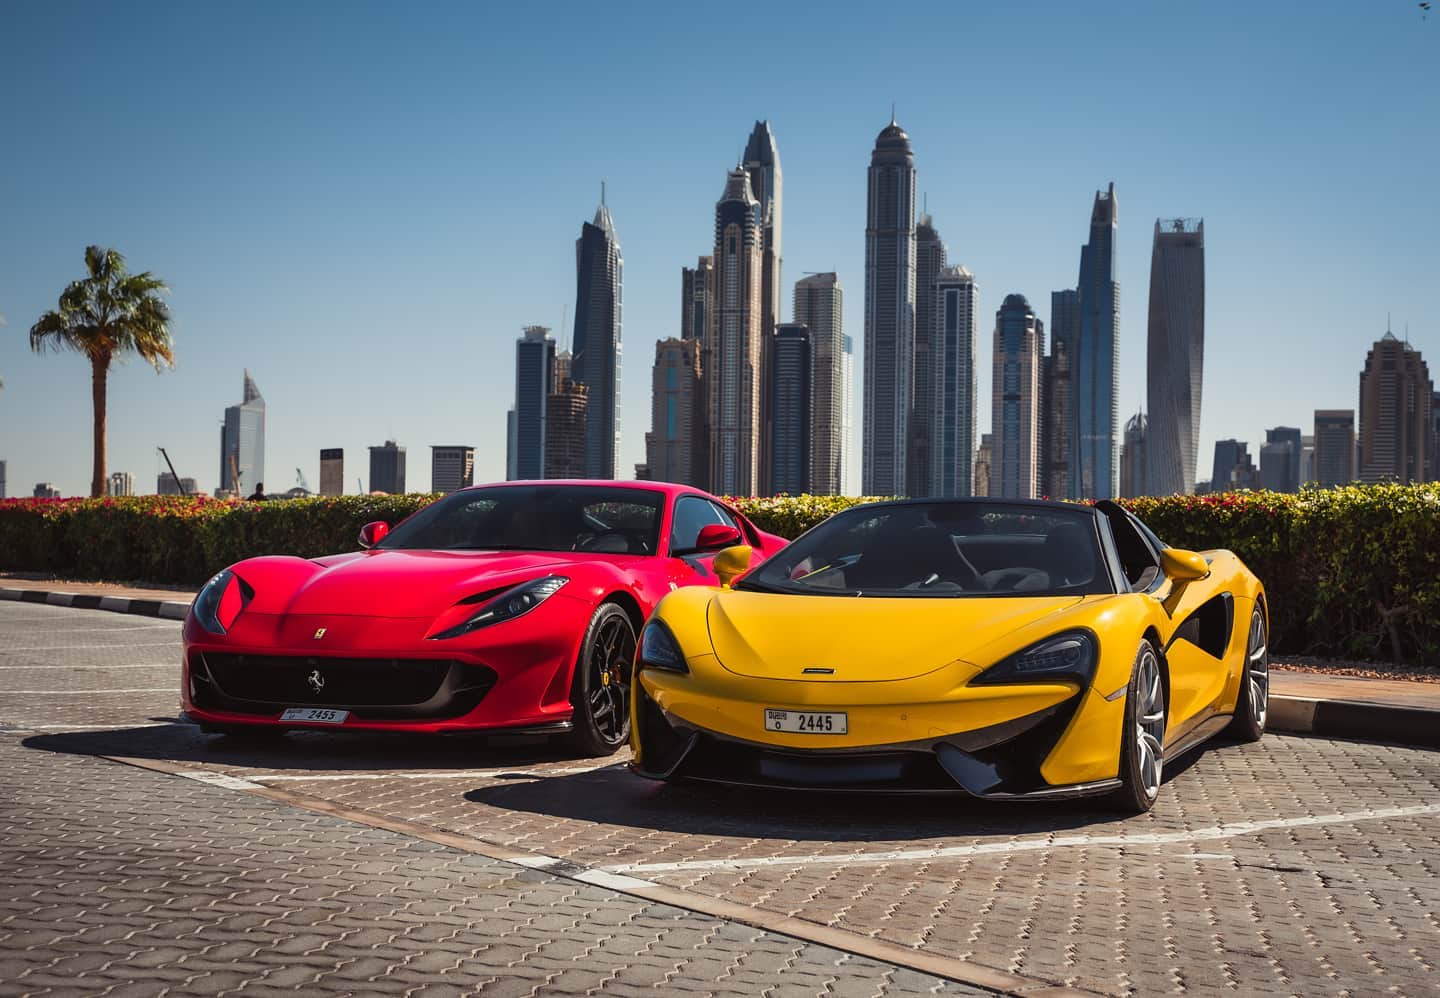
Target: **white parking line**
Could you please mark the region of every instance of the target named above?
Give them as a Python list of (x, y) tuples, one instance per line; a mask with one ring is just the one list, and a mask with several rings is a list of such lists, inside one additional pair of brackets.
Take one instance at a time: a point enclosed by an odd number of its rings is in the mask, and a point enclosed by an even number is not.
[[(89, 650), (112, 650), (117, 646), (113, 643), (93, 644), (50, 646), (28, 646), (0, 648), (0, 654), (7, 654), (15, 652), (30, 651)], [(176, 642), (172, 641), (161, 642), (124, 644), (124, 648), (159, 647), (175, 647)]]
[(21, 721), (9, 722), (13, 731), (80, 731), (103, 730), (126, 730), (142, 728), (168, 726), (176, 722), (128, 722), (108, 724), (31, 724)]
[(130, 688), (87, 690), (8, 690), (0, 691), (7, 695), (92, 695), (115, 694), (144, 693), (178, 692), (178, 688), (173, 686), (158, 688)]
[(772, 867), (800, 867), (816, 865), (873, 865), (900, 862), (920, 862), (981, 855), (1008, 854), (1073, 847), (1146, 846), (1225, 839), (1273, 830), (1322, 825), (1351, 823), (1440, 813), (1440, 804), (1433, 804), (1359, 811), (1346, 813), (1244, 822), (1176, 832), (1099, 836), (1077, 835), (1003, 842), (987, 842), (961, 846), (836, 855), (778, 856), (657, 863), (618, 864), (599, 868), (614, 873), (658, 873), (725, 869), (730, 870)]
[[(179, 624), (172, 622), (156, 624), (132, 625), (122, 627), (98, 625), (89, 627), (47, 628), (45, 634), (78, 633), (91, 635), (156, 630), (162, 629), (179, 633)], [(12, 622), (6, 619), (5, 623)]]
[(90, 670), (155, 669), (163, 668), (170, 669), (180, 669), (180, 663), (176, 662), (158, 663), (129, 664), (111, 665), (76, 665), (56, 664), (8, 665), (0, 666), (0, 671), (13, 671), (62, 669), (68, 672), (73, 672)]

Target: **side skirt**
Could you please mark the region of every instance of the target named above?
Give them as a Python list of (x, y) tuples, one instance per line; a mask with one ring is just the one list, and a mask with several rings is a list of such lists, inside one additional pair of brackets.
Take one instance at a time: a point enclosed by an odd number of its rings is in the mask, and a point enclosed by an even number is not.
[(1232, 720), (1233, 714), (1225, 714), (1212, 717), (1203, 722), (1173, 745), (1165, 748), (1165, 762), (1168, 763), (1177, 759), (1225, 729)]

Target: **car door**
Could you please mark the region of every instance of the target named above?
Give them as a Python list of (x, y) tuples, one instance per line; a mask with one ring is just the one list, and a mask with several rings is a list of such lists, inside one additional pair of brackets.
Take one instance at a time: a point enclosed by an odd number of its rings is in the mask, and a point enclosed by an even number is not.
[(1124, 573), (1132, 591), (1157, 602), (1163, 608), (1167, 625), (1161, 634), (1170, 683), (1166, 742), (1180, 737), (1213, 713), (1214, 707), (1225, 689), (1228, 669), (1223, 659), (1224, 640), (1217, 644), (1212, 636), (1221, 631), (1228, 635), (1229, 619), (1216, 619), (1226, 613), (1224, 601), (1215, 602), (1213, 588), (1206, 580), (1180, 581), (1166, 577), (1161, 568), (1159, 540), (1129, 512), (1107, 500), (1096, 504), (1109, 522)]

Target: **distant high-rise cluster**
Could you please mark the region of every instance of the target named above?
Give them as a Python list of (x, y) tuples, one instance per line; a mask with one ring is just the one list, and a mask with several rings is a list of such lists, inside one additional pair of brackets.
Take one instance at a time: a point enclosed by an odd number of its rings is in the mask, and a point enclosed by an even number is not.
[(129, 472), (117, 471), (109, 474), (106, 486), (106, 495), (113, 497), (134, 496), (134, 478)]
[(265, 402), (248, 370), (244, 371), (242, 402), (226, 409), (221, 434), (220, 467), (220, 492), (242, 496), (245, 490), (254, 488), (264, 482)]

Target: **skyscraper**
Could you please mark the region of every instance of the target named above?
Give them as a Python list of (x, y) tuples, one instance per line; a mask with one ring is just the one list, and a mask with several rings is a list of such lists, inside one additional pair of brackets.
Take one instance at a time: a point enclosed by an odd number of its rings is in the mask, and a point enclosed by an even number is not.
[(846, 364), (848, 360), (847, 337), (842, 333), (843, 291), (834, 272), (811, 274), (797, 282), (794, 289), (793, 320), (808, 327), (813, 353), (813, 382), (810, 436), (810, 490), (816, 494), (839, 494), (847, 489), (844, 474), (848, 435)]
[(773, 375), (771, 382), (772, 441), (769, 449), (772, 463), (771, 484), (773, 492), (797, 495), (811, 492), (813, 403), (812, 341), (808, 328), (802, 323), (779, 324), (775, 331), (772, 353)]
[(265, 402), (247, 369), (244, 373), (242, 402), (225, 410), (221, 439), (220, 489), (241, 494), (264, 481)]
[(943, 268), (933, 278), (931, 296), (935, 330), (930, 349), (933, 389), (933, 400), (928, 414), (916, 409), (931, 425), (931, 477), (925, 489), (914, 494), (942, 496), (967, 496), (974, 493), (973, 466), (975, 456), (976, 396), (976, 355), (978, 316), (978, 289), (972, 273), (963, 266)]
[(700, 486), (697, 475), (701, 470), (695, 463), (696, 424), (700, 409), (700, 389), (699, 342), (693, 339), (668, 338), (657, 343), (652, 378), (652, 406), (651, 431), (646, 434), (646, 463), (649, 476), (655, 480)]
[(1248, 444), (1234, 439), (1226, 439), (1215, 442), (1211, 486), (1211, 491), (1218, 493), (1229, 491), (1232, 486), (1232, 474), (1237, 467), (1249, 462)]
[(1041, 404), (1041, 358), (1043, 354), (1044, 328), (1022, 294), (1007, 295), (997, 314), (994, 338), (992, 388), (992, 423), (993, 445), (990, 474), (990, 495), (1006, 498), (1035, 498), (1039, 481), (1039, 415)]
[(1272, 491), (1289, 493), (1298, 492), (1301, 437), (1299, 431), (1290, 432), (1291, 428), (1279, 427), (1267, 431), (1266, 442), (1260, 447), (1260, 483), (1262, 488)]
[(914, 361), (916, 281), (915, 166), (908, 135), (893, 119), (877, 136), (869, 168), (867, 202), (863, 407), (862, 490), (868, 495), (904, 495), (908, 486), (907, 468)]
[(585, 463), (587, 391), (584, 385), (568, 379), (560, 382), (547, 399), (544, 479), (576, 479), (586, 477)]
[(990, 433), (981, 434), (979, 445), (976, 450), (974, 472), (975, 494), (979, 496), (993, 496), (991, 471), (994, 446), (994, 436)]
[(515, 419), (513, 468), (515, 479), (531, 480), (543, 477), (544, 461), (546, 400), (555, 387), (556, 347), (547, 327), (534, 325), (525, 327), (516, 344), (516, 372), (514, 406)]
[(1120, 475), (1119, 496), (1131, 498), (1145, 494), (1149, 453), (1148, 422), (1145, 414), (1136, 412), (1125, 424), (1120, 457)]
[(938, 471), (934, 462), (935, 440), (940, 370), (936, 341), (940, 337), (939, 324), (940, 311), (935, 281), (947, 264), (947, 250), (929, 214), (923, 214), (915, 227), (916, 286), (914, 316), (914, 368), (907, 465), (907, 494), (913, 496), (929, 496), (935, 487)]
[(1078, 426), (1075, 404), (1074, 361), (1080, 338), (1080, 314), (1079, 293), (1075, 288), (1051, 292), (1050, 352), (1043, 365), (1044, 401), (1042, 420), (1042, 494), (1054, 499), (1075, 497), (1074, 461), (1078, 452), (1076, 441)]
[(1114, 258), (1118, 211), (1113, 181), (1106, 192), (1097, 192), (1093, 203), (1089, 241), (1082, 247), (1078, 291), (1080, 311), (1079, 341), (1072, 360), (1076, 414), (1076, 457), (1072, 462), (1072, 498), (1112, 498), (1116, 489), (1116, 456), (1119, 428), (1116, 398), (1118, 393), (1119, 291)]
[(395, 441), (389, 440), (382, 446), (369, 446), (370, 462), (369, 487), (371, 492), (377, 492), (389, 494), (401, 494), (405, 492), (406, 470), (406, 449), (397, 445)]
[(844, 412), (841, 428), (841, 473), (842, 491), (847, 494), (856, 495), (863, 493), (853, 448), (855, 398), (854, 383), (854, 350), (853, 337), (843, 334), (842, 396), (844, 401)]
[(620, 385), (623, 307), (623, 262), (613, 220), (605, 203), (603, 185), (601, 201), (592, 223), (585, 223), (577, 243), (577, 288), (573, 340), (572, 379), (587, 386), (586, 445), (586, 478), (613, 479), (618, 460)]
[(1158, 496), (1190, 492), (1196, 479), (1204, 348), (1204, 222), (1193, 219), (1156, 220), (1154, 232), (1151, 264), (1147, 351), (1147, 405), (1149, 412), (1147, 437), (1146, 492)]
[(710, 256), (700, 256), (695, 268), (682, 267), (682, 284), (681, 339), (704, 341), (713, 311), (715, 290), (714, 279), (714, 259)]
[(758, 461), (761, 479), (756, 490), (768, 493), (775, 490), (768, 479), (772, 463), (768, 451), (772, 436), (772, 417), (768, 409), (774, 389), (769, 374), (776, 325), (780, 322), (782, 291), (781, 275), (782, 255), (781, 251), (783, 194), (782, 170), (774, 136), (767, 121), (756, 121), (745, 150), (743, 165), (748, 177), (751, 190), (760, 207), (762, 248), (760, 303), (761, 327), (761, 351), (759, 392), (761, 396), (761, 437)]
[(156, 495), (185, 495), (194, 496), (199, 494), (197, 483), (195, 479), (188, 476), (177, 478), (169, 470), (157, 474), (157, 484)]
[(339, 496), (344, 494), (344, 477), (343, 448), (329, 448), (320, 450), (320, 496)]
[(1355, 410), (1316, 410), (1314, 414), (1315, 468), (1315, 481), (1321, 488), (1326, 488), (1349, 484), (1355, 480)]
[(1404, 483), (1428, 481), (1431, 476), (1428, 461), (1430, 446), (1429, 438), (1434, 387), (1425, 362), (1419, 352), (1388, 331), (1369, 351), (1360, 379), (1359, 446), (1359, 479), (1364, 482), (1398, 481)]
[(474, 447), (461, 445), (432, 445), (431, 492), (447, 494), (474, 484)]
[(117, 471), (110, 474), (107, 481), (106, 495), (115, 497), (134, 496), (134, 485), (133, 476), (127, 472)]
[(0, 499), (7, 498), (6, 467), (6, 462), (0, 459)]
[(759, 481), (761, 414), (761, 365), (762, 335), (761, 294), (763, 253), (760, 205), (751, 192), (747, 172), (739, 168), (729, 171), (725, 189), (716, 206), (715, 290), (715, 316), (709, 341), (704, 344), (702, 366), (707, 403), (709, 482), (712, 491), (730, 495), (754, 495)]

